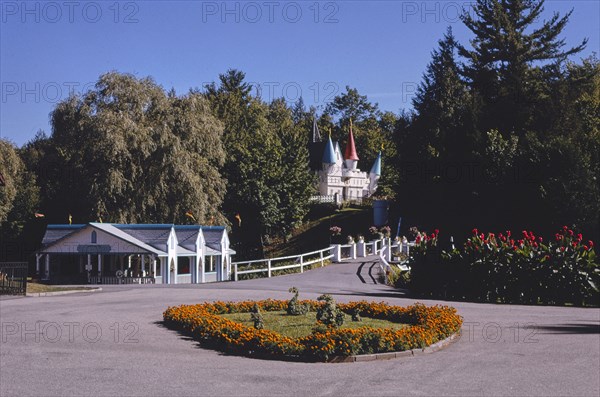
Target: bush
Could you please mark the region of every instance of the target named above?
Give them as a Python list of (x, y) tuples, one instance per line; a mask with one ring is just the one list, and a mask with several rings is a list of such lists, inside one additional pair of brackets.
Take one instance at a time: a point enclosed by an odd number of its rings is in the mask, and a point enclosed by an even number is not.
[(304, 315), (308, 312), (309, 308), (306, 304), (300, 304), (298, 299), (299, 293), (298, 289), (295, 287), (289, 288), (289, 292), (295, 294), (292, 298), (288, 303), (286, 311), (288, 315)]
[(425, 296), (493, 302), (532, 304), (552, 304), (599, 305), (600, 270), (592, 241), (583, 242), (583, 236), (565, 226), (552, 241), (547, 242), (530, 231), (523, 230), (521, 238), (515, 239), (510, 231), (503, 233), (482, 233), (475, 229), (462, 248), (440, 253), (437, 249), (438, 233), (418, 235), (409, 262), (411, 269), (409, 287), (415, 294)]

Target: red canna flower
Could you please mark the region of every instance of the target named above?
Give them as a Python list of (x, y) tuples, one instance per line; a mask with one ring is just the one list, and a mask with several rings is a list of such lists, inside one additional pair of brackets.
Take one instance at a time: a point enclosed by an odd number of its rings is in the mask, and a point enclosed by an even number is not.
[(534, 241), (533, 244), (534, 247), (537, 248), (538, 248), (538, 243)]
[(513, 251), (517, 251), (518, 247), (517, 246), (513, 246)]
[(577, 238), (580, 242), (582, 239), (582, 235), (580, 232), (577, 236)]
[(560, 247), (561, 252), (564, 252), (565, 251), (565, 247), (563, 246), (564, 247)]
[(566, 231), (568, 230), (568, 228), (565, 224), (565, 226), (563, 226), (563, 230)]
[(590, 248), (593, 248), (594, 246), (594, 242), (590, 240), (589, 242), (588, 240), (588, 244)]
[(435, 229), (434, 232), (437, 236), (439, 233), (439, 229)]
[(587, 250), (589, 249), (587, 245), (584, 245), (583, 247), (585, 251), (589, 251)]
[(550, 255), (546, 255), (545, 258), (545, 260), (550, 260)]
[(472, 231), (473, 234), (476, 235), (478, 234), (478, 229), (476, 228), (475, 227)]
[(543, 241), (543, 238), (542, 237), (538, 237), (539, 244), (540, 243), (544, 242)]
[(483, 233), (481, 233), (479, 237), (481, 237), (479, 238), (483, 240), (485, 237)]
[(507, 237), (511, 237), (511, 231), (506, 231), (506, 233)]
[(569, 228), (568, 233), (570, 236), (573, 236), (574, 234), (573, 230), (570, 230)]

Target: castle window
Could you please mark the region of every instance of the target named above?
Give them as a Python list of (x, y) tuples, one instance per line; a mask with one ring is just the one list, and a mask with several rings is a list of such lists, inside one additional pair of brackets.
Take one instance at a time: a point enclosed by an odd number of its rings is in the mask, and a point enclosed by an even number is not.
[(97, 235), (96, 231), (92, 231), (91, 236), (91, 242), (92, 244), (96, 244), (97, 242)]

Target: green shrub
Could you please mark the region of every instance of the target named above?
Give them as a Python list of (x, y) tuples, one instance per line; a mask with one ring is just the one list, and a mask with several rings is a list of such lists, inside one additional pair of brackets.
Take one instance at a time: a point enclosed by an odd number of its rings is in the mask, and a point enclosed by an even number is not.
[(290, 287), (289, 292), (295, 294), (288, 302), (286, 311), (288, 315), (304, 315), (308, 312), (309, 308), (306, 304), (300, 304), (298, 299), (299, 295), (299, 290), (295, 287)]
[(552, 304), (599, 305), (600, 270), (592, 241), (584, 243), (583, 236), (565, 226), (552, 240), (547, 242), (530, 231), (523, 230), (521, 238), (515, 239), (510, 231), (503, 233), (482, 233), (475, 229), (462, 248), (440, 253), (437, 248), (438, 234), (419, 234), (415, 241), (416, 245), (412, 251), (409, 262), (411, 268), (409, 287), (416, 295), (480, 301), (531, 304)]

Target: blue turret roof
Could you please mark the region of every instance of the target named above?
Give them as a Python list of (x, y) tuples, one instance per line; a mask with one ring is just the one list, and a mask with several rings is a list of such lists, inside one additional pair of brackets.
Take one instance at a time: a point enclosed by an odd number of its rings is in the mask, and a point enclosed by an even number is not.
[(370, 171), (370, 173), (379, 176), (381, 175), (381, 151), (380, 151), (377, 158), (374, 163)]
[(322, 162), (326, 164), (334, 164), (336, 163), (336, 159), (335, 152), (332, 140), (330, 135), (326, 144), (323, 156)]

